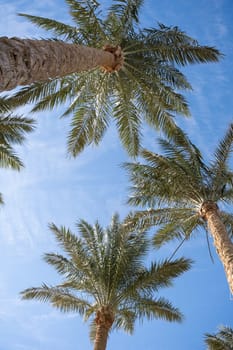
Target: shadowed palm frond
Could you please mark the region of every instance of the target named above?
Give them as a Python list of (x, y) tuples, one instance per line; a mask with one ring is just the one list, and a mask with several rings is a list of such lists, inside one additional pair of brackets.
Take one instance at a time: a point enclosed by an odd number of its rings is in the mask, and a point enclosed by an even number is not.
[(137, 316), (134, 310), (130, 310), (126, 307), (125, 309), (122, 305), (122, 308), (118, 310), (118, 311), (115, 322), (113, 328), (113, 330), (123, 329), (126, 332), (130, 334), (133, 334), (136, 320), (137, 318)]
[(205, 336), (205, 343), (207, 344), (208, 350), (232, 350), (233, 348), (233, 329), (225, 326), (226, 327), (220, 327), (218, 332), (216, 334), (212, 334), (206, 333)]
[[(23, 166), (22, 162), (13, 149), (12, 145), (17, 144), (22, 144), (25, 139), (26, 134), (33, 131), (35, 127), (35, 120), (31, 119), (20, 116), (16, 116), (9, 114), (9, 113), (5, 115), (0, 112), (0, 167), (11, 168), (16, 170), (20, 170)], [(8, 103), (1, 99), (0, 104), (1, 102), (1, 110), (7, 112), (9, 111), (9, 107)]]
[(5, 142), (11, 144), (22, 144), (22, 143), (25, 139), (26, 134), (35, 130), (35, 121), (26, 117), (11, 115), (12, 114), (4, 116), (5, 115), (0, 115), (0, 142), (3, 143)]

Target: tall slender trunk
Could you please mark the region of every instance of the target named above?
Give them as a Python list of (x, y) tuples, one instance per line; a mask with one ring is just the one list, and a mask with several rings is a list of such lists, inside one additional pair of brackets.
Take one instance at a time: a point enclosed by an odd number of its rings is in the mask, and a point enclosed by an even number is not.
[(213, 202), (210, 201), (203, 203), (201, 211), (202, 215), (207, 222), (209, 230), (213, 238), (213, 242), (215, 246), (218, 255), (223, 265), (226, 275), (229, 287), (232, 294), (233, 294), (233, 244), (228, 235), (226, 228), (221, 219), (218, 209), (217, 205)]
[(77, 72), (89, 70), (101, 66), (110, 72), (120, 68), (123, 58), (119, 47), (112, 47), (107, 45), (104, 49), (97, 49), (58, 41), (46, 40), (37, 40), (0, 37), (0, 91), (10, 90), (19, 85), (27, 85), (37, 81), (46, 81), (52, 78), (60, 77)]
[(94, 350), (105, 350), (106, 348), (109, 331), (114, 321), (114, 317), (113, 313), (109, 307), (107, 306), (103, 306), (97, 311), (95, 320), (96, 324), (96, 333), (94, 345)]

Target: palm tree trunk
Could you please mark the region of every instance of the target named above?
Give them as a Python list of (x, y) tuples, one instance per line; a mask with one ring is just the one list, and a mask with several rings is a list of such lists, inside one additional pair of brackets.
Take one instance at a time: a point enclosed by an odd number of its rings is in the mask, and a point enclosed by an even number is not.
[(119, 69), (119, 56), (122, 61), (121, 51), (119, 54), (119, 47), (114, 48), (107, 46), (103, 49), (97, 49), (58, 41), (44, 40), (37, 40), (0, 37), (0, 91), (10, 90), (19, 85), (27, 85), (37, 81), (45, 81), (51, 78), (62, 77), (69, 74), (93, 69), (99, 66), (103, 67), (108, 71)]
[(106, 348), (108, 336), (109, 331), (114, 321), (114, 317), (113, 313), (109, 307), (107, 306), (102, 306), (97, 312), (95, 320), (96, 324), (96, 333), (94, 345), (94, 350), (105, 350)]
[(222, 221), (216, 204), (212, 202), (207, 202), (202, 205), (201, 211), (203, 216), (207, 222), (209, 230), (213, 238), (213, 242), (215, 246), (218, 255), (223, 265), (226, 275), (229, 287), (232, 294), (233, 294), (233, 244), (228, 234), (225, 226)]

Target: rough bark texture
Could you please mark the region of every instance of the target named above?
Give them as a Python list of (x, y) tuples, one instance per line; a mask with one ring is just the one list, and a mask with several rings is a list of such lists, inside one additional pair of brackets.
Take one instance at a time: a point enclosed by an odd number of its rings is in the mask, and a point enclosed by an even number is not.
[(217, 205), (213, 202), (210, 201), (203, 203), (201, 210), (201, 215), (207, 222), (209, 230), (212, 235), (214, 244), (218, 255), (224, 267), (227, 279), (231, 293), (233, 294), (233, 244), (229, 237), (224, 224), (223, 223), (220, 216)]
[(111, 72), (115, 70), (119, 70), (123, 61), (123, 57), (119, 47), (109, 49), (109, 45), (102, 49), (98, 49), (66, 43), (60, 41), (38, 40), (0, 37), (0, 91), (10, 90), (19, 85), (26, 85), (38, 81), (45, 81), (51, 78), (61, 77), (72, 73), (84, 71), (100, 66), (107, 71)]
[(107, 306), (102, 306), (97, 312), (95, 320), (96, 324), (96, 333), (94, 345), (94, 350), (104, 350), (106, 349), (108, 334), (111, 327), (114, 321), (114, 315), (111, 309)]

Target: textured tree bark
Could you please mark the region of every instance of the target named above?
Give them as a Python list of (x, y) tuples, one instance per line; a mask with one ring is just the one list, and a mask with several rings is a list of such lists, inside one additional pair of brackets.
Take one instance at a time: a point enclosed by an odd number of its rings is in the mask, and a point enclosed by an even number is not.
[(216, 204), (210, 201), (202, 204), (201, 213), (207, 222), (209, 230), (213, 238), (213, 242), (215, 246), (218, 255), (223, 265), (226, 275), (229, 287), (232, 294), (233, 294), (233, 244), (229, 237), (227, 232), (225, 226), (222, 221)]
[(0, 91), (10, 90), (19, 85), (27, 85), (37, 81), (46, 81), (52, 78), (60, 77), (77, 72), (89, 70), (99, 66), (104, 67), (108, 72), (115, 70), (119, 62), (116, 61), (116, 55), (108, 49), (98, 49), (66, 43), (59, 41), (25, 39), (1, 37), (0, 40)]
[(109, 307), (107, 306), (102, 306), (97, 312), (95, 320), (96, 324), (96, 333), (94, 345), (94, 350), (105, 350), (107, 345), (107, 340), (109, 331), (114, 321), (114, 317), (113, 313)]

